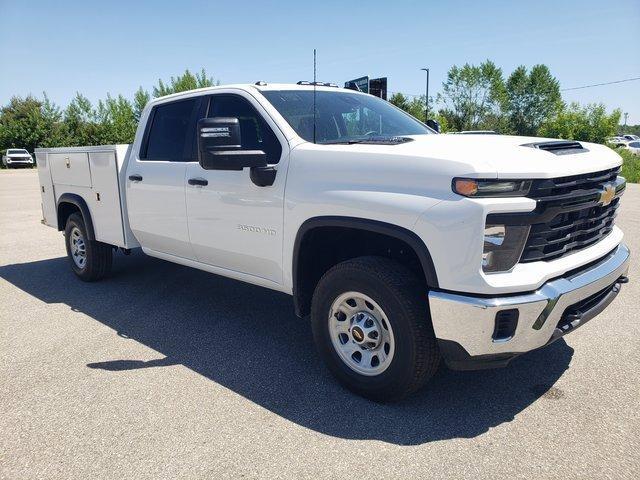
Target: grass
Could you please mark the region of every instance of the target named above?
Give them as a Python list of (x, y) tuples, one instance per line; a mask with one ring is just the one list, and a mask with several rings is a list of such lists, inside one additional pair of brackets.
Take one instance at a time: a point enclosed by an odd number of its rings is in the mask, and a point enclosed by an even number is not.
[(634, 183), (640, 183), (640, 156), (634, 154), (627, 150), (623, 149), (616, 149), (617, 153), (619, 153), (623, 158), (623, 163), (621, 171), (621, 175), (629, 182)]

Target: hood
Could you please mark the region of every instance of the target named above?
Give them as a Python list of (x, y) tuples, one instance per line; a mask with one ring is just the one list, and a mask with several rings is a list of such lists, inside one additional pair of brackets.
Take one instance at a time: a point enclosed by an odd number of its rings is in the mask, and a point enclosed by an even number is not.
[(549, 178), (575, 175), (609, 169), (621, 165), (622, 159), (616, 152), (603, 145), (584, 142), (579, 142), (584, 148), (573, 153), (559, 154), (525, 145), (534, 143), (549, 142), (557, 142), (561, 140), (535, 137), (496, 135), (452, 135), (441, 134), (412, 136), (413, 141), (393, 146), (389, 148), (404, 156), (426, 157), (430, 160), (456, 164), (457, 175), (490, 178)]

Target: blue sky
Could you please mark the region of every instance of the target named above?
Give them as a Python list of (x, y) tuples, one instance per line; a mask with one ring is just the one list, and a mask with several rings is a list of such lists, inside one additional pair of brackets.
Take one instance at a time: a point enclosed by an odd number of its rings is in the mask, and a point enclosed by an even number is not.
[[(424, 92), (424, 66), (431, 69), (431, 93), (437, 93), (450, 66), (492, 59), (508, 75), (517, 65), (547, 64), (564, 89), (640, 76), (640, 0), (502, 1), (374, 1), (238, 1), (162, 0), (150, 1), (0, 0), (0, 63), (0, 104), (5, 104), (11, 96), (46, 91), (54, 101), (64, 106), (78, 90), (95, 101), (108, 93), (131, 95), (140, 85), (149, 90), (158, 79), (203, 67), (223, 83), (253, 82), (257, 80), (288, 82), (312, 78), (312, 48), (318, 48), (318, 79), (340, 83), (363, 74), (389, 77), (389, 90), (415, 94)], [(640, 81), (563, 92), (566, 101), (601, 102), (629, 113), (629, 123), (640, 123)]]

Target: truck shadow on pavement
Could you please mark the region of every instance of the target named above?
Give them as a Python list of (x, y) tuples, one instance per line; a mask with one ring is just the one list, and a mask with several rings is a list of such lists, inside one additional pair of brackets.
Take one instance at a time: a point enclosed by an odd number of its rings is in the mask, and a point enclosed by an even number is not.
[(65, 257), (0, 267), (0, 277), (47, 304), (63, 303), (113, 329), (120, 337), (137, 341), (163, 354), (167, 358), (145, 362), (137, 359), (107, 358), (102, 362), (87, 364), (88, 368), (108, 370), (108, 375), (117, 375), (118, 371), (181, 364), (292, 422), (324, 434), (347, 439), (373, 439), (400, 445), (415, 445), (438, 440), (475, 437), (503, 423), (508, 422), (539, 398), (555, 398), (553, 385), (569, 366), (574, 351), (563, 340), (516, 359), (505, 369), (470, 372), (454, 372), (443, 368), (424, 389), (402, 402), (386, 405), (376, 404), (354, 395), (339, 386), (321, 363), (315, 352), (309, 323), (295, 317), (289, 296), (134, 253), (130, 257), (115, 256), (113, 276), (98, 283), (84, 283), (74, 277)]

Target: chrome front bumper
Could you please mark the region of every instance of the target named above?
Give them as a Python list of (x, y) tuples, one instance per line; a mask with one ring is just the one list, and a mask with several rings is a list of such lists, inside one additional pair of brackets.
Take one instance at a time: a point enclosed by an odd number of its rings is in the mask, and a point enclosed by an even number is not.
[[(551, 280), (534, 292), (490, 298), (438, 291), (428, 292), (432, 322), (444, 359), (451, 368), (470, 369), (502, 366), (519, 354), (541, 347), (582, 325), (602, 311), (616, 296), (622, 283), (626, 281), (630, 252), (624, 244), (620, 244), (617, 248), (595, 264), (574, 274)], [(517, 310), (517, 322), (511, 336), (496, 338), (496, 314), (504, 310)]]

